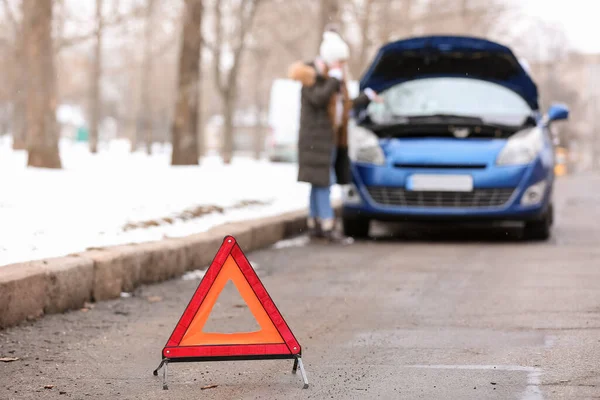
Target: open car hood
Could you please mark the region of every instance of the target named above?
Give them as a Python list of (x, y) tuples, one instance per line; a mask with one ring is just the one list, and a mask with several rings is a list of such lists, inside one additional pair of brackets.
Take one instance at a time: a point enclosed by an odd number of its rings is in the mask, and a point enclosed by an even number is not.
[(500, 44), (478, 38), (458, 36), (428, 36), (407, 39), (389, 43), (381, 48), (360, 82), (360, 90), (370, 87), (377, 92), (381, 92), (390, 87), (406, 81), (423, 78), (440, 77), (466, 77), (494, 82), (515, 91), (526, 101), (533, 110), (539, 110), (537, 88), (530, 76), (510, 49)]

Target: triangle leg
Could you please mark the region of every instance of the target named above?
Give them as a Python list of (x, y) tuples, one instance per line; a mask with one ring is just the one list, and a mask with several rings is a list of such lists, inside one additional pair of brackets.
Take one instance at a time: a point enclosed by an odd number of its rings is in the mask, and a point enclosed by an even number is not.
[(167, 371), (168, 361), (165, 361), (164, 365), (163, 374), (163, 390), (168, 390), (167, 379)]
[(166, 359), (162, 359), (158, 367), (153, 371), (153, 375), (156, 376), (158, 375), (158, 372), (163, 366), (166, 362)]
[(304, 384), (303, 389), (307, 389), (309, 386), (308, 380), (307, 377), (303, 364), (301, 357), (297, 357), (296, 360), (295, 365), (297, 361), (298, 366), (300, 369), (301, 374)]
[(294, 361), (292, 372), (292, 374), (296, 374), (297, 373), (298, 363), (298, 358), (295, 358)]

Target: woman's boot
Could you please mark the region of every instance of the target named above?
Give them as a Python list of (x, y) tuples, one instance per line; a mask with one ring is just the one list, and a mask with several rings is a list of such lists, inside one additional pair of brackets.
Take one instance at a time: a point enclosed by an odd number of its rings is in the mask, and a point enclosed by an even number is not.
[(323, 233), (323, 237), (327, 240), (332, 243), (342, 243), (344, 244), (351, 243), (352, 239), (345, 236), (338, 230), (336, 228), (335, 223), (335, 219), (329, 219), (323, 221), (322, 225)]
[(323, 233), (319, 222), (316, 218), (310, 217), (309, 217), (307, 221), (308, 233), (309, 237), (314, 238), (319, 238), (323, 237)]

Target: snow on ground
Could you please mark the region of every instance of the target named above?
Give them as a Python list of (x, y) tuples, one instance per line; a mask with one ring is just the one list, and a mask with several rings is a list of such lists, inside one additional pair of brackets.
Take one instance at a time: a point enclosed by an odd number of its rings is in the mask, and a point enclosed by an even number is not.
[[(308, 201), (309, 186), (296, 181), (297, 165), (272, 163), (265, 160), (255, 161), (246, 157), (236, 157), (231, 165), (225, 166), (216, 155), (203, 158), (200, 166), (186, 167), (170, 167), (170, 148), (155, 146), (155, 154), (149, 157), (142, 152), (130, 154), (128, 141), (113, 141), (103, 146), (98, 155), (90, 155), (85, 143), (75, 143), (65, 140), (61, 142), (62, 171), (26, 168), (26, 152), (12, 152), (9, 139), (0, 136), (0, 266), (12, 263), (64, 255), (94, 247), (158, 240), (164, 237), (177, 237), (205, 231), (216, 225), (230, 222), (275, 215), (285, 212), (305, 209)], [(252, 206), (159, 226), (124, 231), (125, 224), (173, 216), (191, 207), (206, 205), (227, 207), (249, 200), (271, 202), (265, 206)], [(335, 187), (332, 198), (339, 198), (341, 192)]]
[(289, 239), (285, 239), (278, 242), (273, 245), (272, 246), (273, 249), (282, 249), (296, 247), (301, 247), (306, 246), (309, 242), (310, 244), (310, 238), (307, 236), (299, 236), (301, 237), (297, 237)]

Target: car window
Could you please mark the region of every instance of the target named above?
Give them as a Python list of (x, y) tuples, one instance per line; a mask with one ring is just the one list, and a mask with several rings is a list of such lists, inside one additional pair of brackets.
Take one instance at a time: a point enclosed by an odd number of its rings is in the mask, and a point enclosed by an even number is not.
[(402, 83), (394, 86), (380, 94), (386, 100), (383, 104), (374, 102), (370, 104), (367, 111), (373, 122), (380, 124), (391, 123), (397, 116), (423, 116), (439, 114), (445, 114), (476, 117), (480, 117), (489, 122), (504, 123), (508, 125), (519, 125), (533, 112), (525, 100), (515, 92), (503, 86), (491, 82), (467, 78), (441, 77), (414, 80)]

